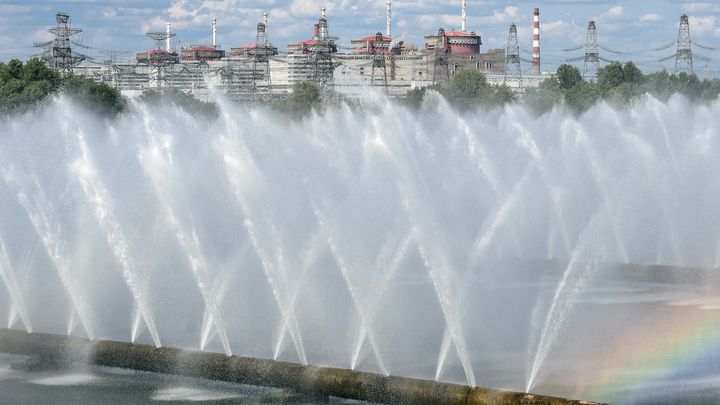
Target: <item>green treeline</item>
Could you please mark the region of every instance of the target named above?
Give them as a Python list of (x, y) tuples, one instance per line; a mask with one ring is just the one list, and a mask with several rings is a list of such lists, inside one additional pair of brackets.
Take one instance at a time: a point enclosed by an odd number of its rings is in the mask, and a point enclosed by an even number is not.
[(186, 93), (180, 90), (169, 88), (165, 88), (160, 91), (156, 89), (147, 89), (138, 97), (139, 101), (156, 108), (163, 108), (167, 106), (173, 106), (181, 109), (188, 113), (200, 118), (204, 118), (210, 120), (217, 118), (220, 113), (220, 109), (217, 103), (211, 102), (207, 102), (200, 100), (191, 94)]
[[(523, 102), (536, 112), (542, 114), (558, 106), (564, 106), (576, 113), (582, 113), (601, 100), (606, 101), (616, 106), (627, 106), (647, 93), (664, 101), (674, 94), (682, 94), (692, 101), (709, 101), (716, 100), (720, 94), (720, 79), (700, 80), (697, 76), (684, 73), (673, 75), (663, 71), (645, 75), (633, 62), (624, 63), (614, 62), (599, 69), (594, 81), (584, 80), (578, 67), (566, 64), (560, 66), (555, 75), (543, 81), (538, 88), (527, 89)], [(405, 103), (414, 108), (420, 108), (427, 90), (436, 90), (446, 98), (451, 105), (461, 109), (474, 108), (478, 106), (501, 106), (511, 102), (520, 101), (508, 87), (489, 84), (482, 73), (468, 70), (460, 72), (452, 78), (448, 86), (440, 88), (434, 86), (414, 89), (409, 92)]]
[(645, 75), (633, 62), (624, 63), (614, 62), (599, 68), (596, 80), (590, 81), (584, 80), (578, 68), (567, 64), (560, 66), (554, 76), (542, 82), (539, 88), (528, 89), (526, 103), (538, 113), (544, 113), (556, 106), (562, 104), (576, 113), (582, 113), (601, 99), (617, 106), (627, 106), (645, 94), (649, 94), (662, 100), (666, 100), (674, 94), (682, 94), (692, 101), (715, 101), (720, 93), (720, 79), (700, 80), (697, 76), (684, 73), (673, 75), (663, 71)]
[(0, 115), (26, 111), (35, 107), (43, 102), (51, 95), (62, 91), (87, 109), (109, 117), (114, 117), (127, 109), (127, 101), (118, 90), (103, 83), (97, 83), (90, 79), (72, 75), (63, 78), (54, 70), (48, 67), (38, 59), (32, 59), (25, 63), (18, 60), (12, 60), (7, 63), (0, 63)]
[(478, 106), (489, 107), (507, 104), (516, 100), (516, 96), (510, 87), (503, 85), (493, 85), (488, 82), (484, 74), (475, 70), (462, 70), (450, 80), (447, 86), (431, 86), (413, 89), (409, 91), (405, 100), (406, 104), (413, 108), (417, 109), (421, 106), (427, 91), (432, 90), (439, 92), (451, 105), (460, 110), (469, 110)]
[[(695, 103), (716, 100), (720, 94), (720, 79), (701, 80), (695, 75), (684, 74), (672, 75), (663, 71), (644, 75), (633, 62), (622, 63), (614, 62), (599, 69), (594, 81), (584, 80), (578, 68), (567, 64), (560, 66), (555, 75), (543, 81), (539, 87), (527, 89), (524, 97), (519, 97), (507, 86), (490, 84), (484, 74), (475, 70), (461, 70), (444, 86), (431, 86), (412, 89), (401, 102), (413, 109), (419, 109), (428, 91), (435, 91), (442, 95), (450, 105), (461, 111), (502, 106), (509, 103), (523, 103), (537, 113), (542, 114), (558, 106), (562, 106), (575, 113), (582, 113), (601, 100), (620, 107), (625, 107), (647, 93), (664, 101), (677, 92)], [(71, 75), (64, 78), (36, 58), (24, 63), (16, 59), (0, 65), (0, 116), (29, 110), (43, 103), (51, 95), (62, 92), (90, 111), (112, 118), (129, 109), (130, 103), (118, 90), (104, 83), (96, 83), (92, 79)], [(299, 83), (294, 86), (292, 93), (282, 100), (260, 102), (290, 118), (297, 118), (344, 103), (356, 108), (365, 108), (360, 102), (349, 100), (331, 89), (322, 88), (312, 83)], [(138, 100), (149, 105), (174, 105), (196, 116), (212, 119), (219, 117), (220, 109), (216, 103), (200, 101), (192, 95), (179, 90), (163, 89), (162, 91), (146, 90)]]

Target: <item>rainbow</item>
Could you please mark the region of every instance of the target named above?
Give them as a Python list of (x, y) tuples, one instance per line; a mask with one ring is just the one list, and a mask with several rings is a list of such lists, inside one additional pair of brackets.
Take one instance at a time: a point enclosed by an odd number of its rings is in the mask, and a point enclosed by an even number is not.
[(720, 310), (704, 310), (694, 306), (665, 306), (662, 310), (638, 321), (627, 329), (624, 334), (616, 339), (618, 343), (610, 355), (606, 351), (602, 351), (603, 358), (596, 361), (598, 372), (592, 376), (582, 397), (618, 404), (644, 402), (656, 396), (665, 396), (689, 386), (699, 387), (698, 383), (713, 377), (720, 377)]

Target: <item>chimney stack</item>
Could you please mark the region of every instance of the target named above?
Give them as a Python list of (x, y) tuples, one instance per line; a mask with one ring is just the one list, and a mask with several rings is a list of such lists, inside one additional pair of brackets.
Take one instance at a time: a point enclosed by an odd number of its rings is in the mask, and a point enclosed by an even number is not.
[(318, 23), (318, 39), (321, 40), (325, 40), (329, 39), (328, 24), (326, 16), (326, 8), (324, 7), (322, 8), (321, 9), (321, 17)]
[(461, 30), (464, 34), (465, 33), (467, 28), (467, 0), (462, 0), (462, 4), (461, 23)]
[(392, 37), (392, 4), (391, 0), (387, 0), (386, 4), (387, 8), (387, 13), (386, 30), (386, 34), (388, 37)]
[(540, 39), (540, 22), (539, 17), (540, 15), (539, 8), (535, 8), (534, 11), (533, 41), (532, 62), (533, 75), (541, 75), (541, 62)]
[(216, 48), (217, 44), (216, 43), (216, 19), (214, 16), (212, 19), (212, 47), (215, 48)]
[(170, 38), (171, 30), (171, 26), (170, 22), (167, 22), (166, 25), (166, 32), (167, 36), (166, 41), (166, 51), (169, 52), (171, 51), (171, 42)]

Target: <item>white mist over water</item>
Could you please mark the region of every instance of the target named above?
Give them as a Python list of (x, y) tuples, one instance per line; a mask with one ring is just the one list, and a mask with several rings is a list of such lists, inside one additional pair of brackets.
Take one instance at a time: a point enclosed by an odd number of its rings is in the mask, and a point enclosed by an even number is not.
[[(0, 233), (6, 240), (7, 259), (0, 256), (0, 312), (20, 317), (24, 329), (57, 333), (78, 333), (94, 338), (110, 338), (339, 367), (570, 396), (583, 395), (590, 368), (602, 369), (595, 354), (612, 351), (595, 340), (622, 334), (649, 311), (661, 313), (669, 302), (655, 302), (650, 309), (621, 300), (587, 304), (605, 290), (618, 294), (654, 290), (658, 282), (680, 291), (691, 291), (701, 307), (714, 290), (695, 288), (714, 279), (720, 250), (720, 102), (692, 106), (679, 96), (663, 103), (650, 97), (622, 112), (601, 103), (579, 118), (558, 110), (537, 118), (519, 105), (499, 110), (459, 114), (435, 95), (416, 113), (380, 97), (364, 113), (344, 106), (291, 122), (263, 108), (248, 108), (220, 100), (221, 116), (216, 122), (197, 119), (182, 110), (135, 105), (134, 111), (112, 122), (93, 117), (65, 100), (56, 100), (41, 112), (0, 120)], [(638, 271), (625, 263), (700, 268), (674, 271), (669, 279), (648, 276), (653, 268)], [(21, 265), (28, 251), (36, 252), (31, 265)], [(72, 329), (76, 319), (83, 331)]]

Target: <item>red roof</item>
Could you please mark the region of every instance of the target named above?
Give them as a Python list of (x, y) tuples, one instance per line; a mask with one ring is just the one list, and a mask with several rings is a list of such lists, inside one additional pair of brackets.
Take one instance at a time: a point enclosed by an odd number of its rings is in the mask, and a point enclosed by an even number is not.
[(151, 54), (156, 53), (171, 54), (175, 54), (175, 52), (169, 51), (171, 52), (161, 49), (152, 49), (154, 50), (150, 50), (143, 52), (146, 53)]
[(454, 31), (452, 32), (446, 32), (445, 35), (449, 37), (477, 37), (480, 36), (475, 33), (471, 33)]
[(184, 49), (186, 50), (193, 51), (216, 51), (217, 49), (213, 47), (207, 46), (199, 46), (188, 49)]
[[(376, 35), (373, 35), (365, 37), (361, 40), (366, 41), (372, 41), (376, 40), (377, 36)], [(382, 40), (390, 42), (391, 40), (392, 39), (388, 36), (382, 36)]]

